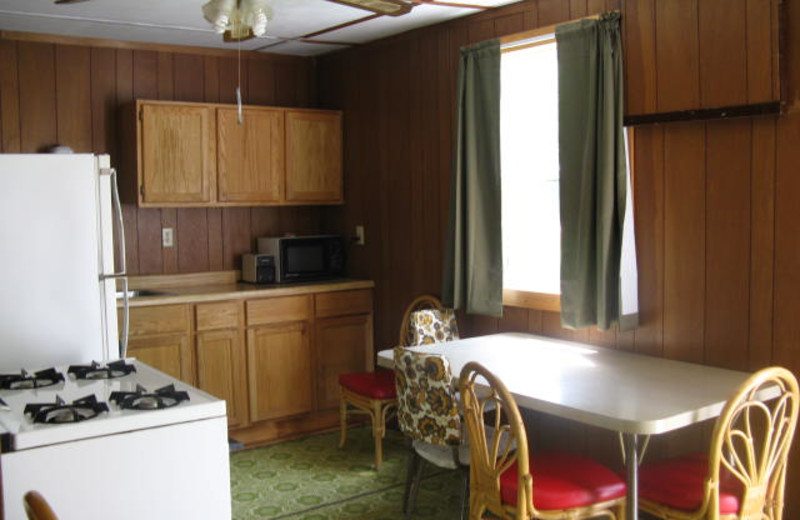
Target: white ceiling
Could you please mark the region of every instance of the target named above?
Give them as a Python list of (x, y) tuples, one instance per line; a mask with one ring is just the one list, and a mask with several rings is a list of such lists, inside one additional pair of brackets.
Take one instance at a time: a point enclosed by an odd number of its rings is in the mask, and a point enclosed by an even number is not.
[[(208, 0), (95, 0), (65, 5), (55, 5), (52, 0), (0, 0), (0, 30), (40, 33), (119, 40), (236, 49), (237, 43), (225, 43), (202, 16), (201, 7)], [(410, 13), (398, 17), (382, 16), (313, 37), (314, 42), (338, 42), (346, 45), (292, 41), (313, 33), (371, 16), (373, 12), (322, 0), (268, 0), (274, 15), (267, 28), (267, 34), (263, 37), (241, 42), (241, 49), (282, 54), (309, 56), (321, 54), (455, 18), (476, 13), (480, 9), (428, 4), (416, 5)], [(513, 3), (521, 0), (451, 0), (459, 5), (493, 7)]]

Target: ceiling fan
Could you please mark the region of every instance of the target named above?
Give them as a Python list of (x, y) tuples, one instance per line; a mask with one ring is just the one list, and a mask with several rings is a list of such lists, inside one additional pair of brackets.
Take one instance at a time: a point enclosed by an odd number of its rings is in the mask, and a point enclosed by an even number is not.
[[(222, 34), (224, 42), (234, 42), (241, 41), (265, 34), (268, 20), (272, 18), (272, 11), (266, 0), (209, 0), (202, 8), (205, 19), (210, 22), (218, 33)], [(409, 13), (416, 3), (415, 1), (397, 0), (325, 0), (327, 1), (367, 10), (380, 15), (399, 16)], [(55, 4), (63, 5), (84, 2), (89, 0), (54, 0)]]
[[(399, 16), (410, 12), (415, 3), (403, 0), (325, 0), (327, 1), (341, 4), (368, 10), (379, 14), (391, 16)], [(54, 0), (54, 4), (70, 4), (84, 2), (89, 0)]]

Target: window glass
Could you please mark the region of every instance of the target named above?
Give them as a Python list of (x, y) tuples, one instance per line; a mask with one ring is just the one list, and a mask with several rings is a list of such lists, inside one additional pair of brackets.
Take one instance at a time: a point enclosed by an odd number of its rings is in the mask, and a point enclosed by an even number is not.
[(549, 39), (544, 43), (503, 53), (501, 64), (501, 161), (504, 288), (521, 291), (556, 294), (560, 293), (560, 246), (558, 130), (558, 72), (555, 39)]

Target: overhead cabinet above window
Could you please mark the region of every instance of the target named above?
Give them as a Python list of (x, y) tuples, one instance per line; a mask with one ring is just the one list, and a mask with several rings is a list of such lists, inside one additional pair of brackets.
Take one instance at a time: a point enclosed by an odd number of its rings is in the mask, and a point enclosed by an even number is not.
[(135, 132), (135, 142), (132, 135), (124, 141), (136, 144), (136, 150), (125, 150), (123, 161), (124, 192), (128, 200), (137, 202), (140, 207), (178, 207), (342, 204), (342, 144), (341, 111), (249, 106), (243, 108), (241, 125), (236, 105), (166, 102), (139, 100), (125, 113), (124, 132)]

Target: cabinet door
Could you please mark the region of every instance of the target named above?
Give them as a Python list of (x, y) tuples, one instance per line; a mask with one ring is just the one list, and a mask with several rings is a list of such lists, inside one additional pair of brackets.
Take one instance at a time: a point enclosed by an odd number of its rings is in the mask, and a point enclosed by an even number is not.
[(311, 411), (313, 403), (312, 396), (312, 373), (311, 352), (308, 325), (307, 321), (255, 327), (248, 330), (248, 378), (250, 409), (250, 418), (252, 422), (294, 415)]
[(223, 202), (277, 202), (282, 199), (284, 191), (284, 111), (264, 109), (243, 109), (243, 124), (238, 123), (237, 110), (233, 108), (218, 108), (217, 113), (218, 168), (218, 201)]
[(286, 171), (286, 200), (292, 202), (342, 202), (342, 143), (341, 112), (287, 111), (286, 116)]
[(216, 157), (213, 114), (210, 107), (190, 105), (142, 104), (140, 115), (139, 157), (140, 201), (141, 205), (170, 203), (187, 204), (210, 203), (214, 198), (215, 161)]
[(193, 385), (193, 380), (189, 349), (189, 337), (184, 334), (171, 334), (165, 335), (138, 337), (130, 337), (127, 354), (171, 376)]
[(228, 423), (230, 427), (240, 427), (247, 424), (247, 400), (246, 396), (244, 346), (242, 335), (239, 329), (229, 329), (200, 332), (197, 333), (196, 341), (197, 363), (197, 382), (199, 388), (227, 402)]
[(319, 409), (334, 408), (338, 406), (340, 394), (338, 380), (338, 376), (343, 373), (356, 372), (362, 372), (369, 369), (368, 364), (372, 348), (372, 315), (357, 315), (344, 317), (326, 318), (317, 320), (315, 340), (317, 349), (317, 405)]

